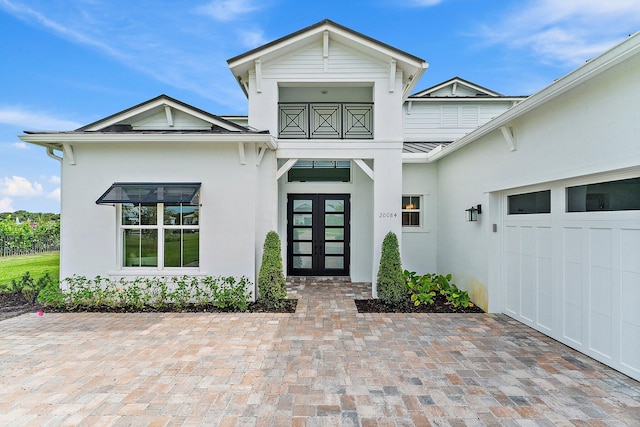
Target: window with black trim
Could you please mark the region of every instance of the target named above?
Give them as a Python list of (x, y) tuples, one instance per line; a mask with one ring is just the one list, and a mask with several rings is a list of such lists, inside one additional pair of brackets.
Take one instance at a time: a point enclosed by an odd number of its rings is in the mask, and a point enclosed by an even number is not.
[(536, 214), (545, 214), (551, 212), (551, 191), (549, 190), (518, 194), (508, 196), (508, 214), (511, 215)]
[(120, 218), (119, 222), (122, 250), (122, 268), (150, 268), (161, 269), (199, 267), (199, 197), (200, 183), (114, 183), (95, 203), (100, 204), (120, 205)]
[(422, 196), (410, 195), (406, 195), (402, 197), (402, 227), (421, 227), (422, 200)]
[(351, 179), (351, 162), (348, 160), (298, 160), (294, 166), (288, 172), (288, 182), (349, 182)]
[(584, 212), (609, 211), (640, 210), (640, 177), (628, 179), (611, 181), (570, 187), (566, 187), (567, 208), (567, 212)]

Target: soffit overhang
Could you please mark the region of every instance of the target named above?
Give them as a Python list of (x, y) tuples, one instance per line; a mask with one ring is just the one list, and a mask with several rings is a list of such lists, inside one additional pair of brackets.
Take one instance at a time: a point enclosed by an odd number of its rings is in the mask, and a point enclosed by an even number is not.
[(223, 133), (201, 132), (194, 133), (176, 132), (84, 132), (31, 132), (25, 131), (25, 135), (18, 136), (22, 141), (62, 151), (64, 144), (123, 144), (140, 143), (157, 144), (168, 143), (172, 144), (189, 143), (215, 144), (234, 143), (246, 143), (263, 144), (272, 150), (277, 149), (278, 145), (275, 139), (268, 133)]

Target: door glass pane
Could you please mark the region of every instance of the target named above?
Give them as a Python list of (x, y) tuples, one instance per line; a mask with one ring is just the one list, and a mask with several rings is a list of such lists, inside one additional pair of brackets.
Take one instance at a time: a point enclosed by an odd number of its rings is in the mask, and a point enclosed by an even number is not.
[(293, 211), (296, 212), (312, 212), (312, 200), (293, 200)]
[(312, 253), (312, 243), (310, 242), (293, 242), (293, 253), (296, 254), (306, 254), (311, 255)]
[(328, 269), (340, 269), (344, 268), (344, 257), (340, 256), (325, 256), (325, 268)]
[(342, 242), (327, 242), (325, 245), (325, 253), (328, 254), (344, 254), (344, 243)]
[(310, 228), (294, 228), (293, 231), (293, 239), (296, 240), (312, 240), (312, 229)]
[(312, 214), (294, 214), (293, 217), (293, 225), (296, 226), (311, 226), (312, 224)]
[(342, 228), (329, 228), (325, 229), (325, 240), (344, 240), (344, 229)]
[(343, 226), (344, 224), (344, 214), (325, 214), (325, 225), (328, 226)]
[(325, 212), (344, 212), (345, 205), (345, 201), (343, 200), (325, 200)]
[(293, 267), (295, 268), (310, 269), (312, 266), (312, 257), (310, 256), (294, 256), (293, 259)]

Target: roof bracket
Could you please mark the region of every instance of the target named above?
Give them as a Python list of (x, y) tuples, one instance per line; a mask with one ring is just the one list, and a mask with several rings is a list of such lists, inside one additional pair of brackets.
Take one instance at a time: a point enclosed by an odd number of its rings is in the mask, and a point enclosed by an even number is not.
[(500, 129), (505, 140), (511, 152), (512, 151), (516, 151), (515, 140), (513, 132), (513, 128), (511, 127), (502, 126)]
[(325, 30), (323, 34), (323, 62), (324, 72), (328, 72), (329, 47), (329, 31)]
[(242, 165), (246, 165), (246, 161), (245, 148), (244, 143), (240, 142), (238, 142), (238, 147), (240, 163)]
[(261, 61), (262, 60), (258, 59), (255, 62), (255, 68), (256, 88), (256, 92), (258, 93), (262, 93), (262, 76), (261, 65)]
[(259, 146), (258, 148), (257, 146), (258, 152), (256, 166), (258, 166), (260, 165), (266, 151), (267, 151), (267, 147), (265, 146)]
[(289, 159), (283, 166), (279, 168), (276, 174), (276, 181), (278, 180), (294, 166), (298, 160), (299, 159)]
[(170, 106), (166, 104), (164, 106), (168, 126), (172, 127), (174, 126), (174, 122), (172, 110)]
[(373, 181), (375, 180), (375, 174), (373, 170), (361, 159), (353, 159), (354, 163), (359, 166), (362, 171)]
[(63, 143), (63, 145), (64, 157), (69, 159), (69, 163), (72, 165), (76, 165), (76, 158), (74, 146), (68, 143)]
[(393, 59), (390, 61), (389, 68), (389, 91), (390, 93), (394, 92), (395, 88), (396, 67), (396, 61), (397, 60)]

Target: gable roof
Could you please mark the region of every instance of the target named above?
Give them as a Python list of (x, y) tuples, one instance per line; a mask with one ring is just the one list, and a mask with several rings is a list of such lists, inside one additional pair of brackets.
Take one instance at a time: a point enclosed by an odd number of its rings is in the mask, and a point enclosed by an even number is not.
[[(240, 132), (248, 132), (248, 129), (242, 126), (168, 96), (164, 94), (158, 96), (84, 126), (76, 129), (77, 132), (98, 131), (113, 130), (113, 126), (120, 125), (130, 125), (132, 120), (136, 120), (156, 114), (167, 107), (177, 110), (209, 123), (219, 131)], [(127, 129), (123, 126), (121, 130)]]
[(457, 97), (457, 89), (461, 86), (466, 88), (471, 92), (473, 92), (475, 97), (503, 97), (503, 95), (499, 93), (486, 88), (456, 76), (450, 79), (423, 90), (410, 96), (413, 98), (418, 97), (443, 97), (434, 93), (438, 92), (448, 87), (451, 89), (450, 94), (445, 97)]
[(398, 68), (405, 71), (403, 78), (407, 88), (407, 93), (418, 81), (429, 65), (422, 59), (327, 19), (319, 22), (242, 54), (229, 59), (227, 62), (232, 72), (236, 78), (245, 94), (248, 95), (243, 84), (249, 70), (253, 68), (256, 60), (266, 61), (292, 51), (312, 41), (321, 40), (326, 32), (330, 38), (347, 45), (351, 46), (375, 56), (382, 56), (390, 60), (395, 60)]

